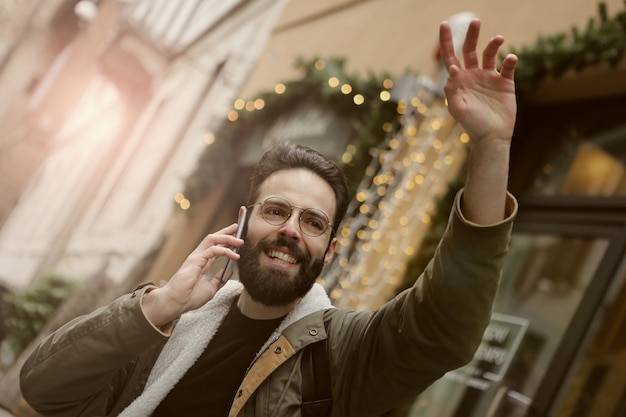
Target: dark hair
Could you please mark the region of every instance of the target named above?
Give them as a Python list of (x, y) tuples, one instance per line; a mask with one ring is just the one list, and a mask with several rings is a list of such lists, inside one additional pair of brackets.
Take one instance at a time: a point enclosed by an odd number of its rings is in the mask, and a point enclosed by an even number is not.
[(333, 232), (336, 233), (340, 223), (344, 216), (349, 203), (349, 190), (345, 176), (339, 167), (319, 152), (311, 148), (286, 141), (281, 141), (269, 148), (262, 156), (252, 171), (248, 205), (254, 204), (258, 197), (260, 185), (271, 175), (281, 170), (304, 168), (314, 173), (327, 182), (334, 191), (336, 203), (336, 210), (332, 225)]

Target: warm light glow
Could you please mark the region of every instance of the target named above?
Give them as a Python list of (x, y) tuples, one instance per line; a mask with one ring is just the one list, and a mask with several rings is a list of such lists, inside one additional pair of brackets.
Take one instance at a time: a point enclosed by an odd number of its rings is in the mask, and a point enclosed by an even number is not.
[(396, 149), (399, 145), (399, 142), (397, 138), (392, 138), (389, 143), (389, 147), (392, 149)]
[(401, 216), (399, 220), (399, 224), (402, 226), (406, 226), (409, 222), (409, 219), (405, 216)]
[(463, 133), (459, 136), (459, 140), (463, 143), (468, 143), (470, 140), (470, 138), (468, 134), (467, 133)]
[(356, 105), (360, 105), (364, 103), (365, 100), (363, 95), (359, 94), (356, 94), (353, 99), (353, 101)]
[(391, 132), (392, 128), (392, 124), (388, 122), (384, 123), (382, 128), (384, 132)]
[(233, 105), (233, 107), (237, 110), (241, 110), (244, 108), (245, 104), (245, 100), (241, 99), (236, 99)]
[(352, 154), (348, 152), (344, 152), (341, 159), (342, 159), (342, 162), (348, 164), (346, 163), (350, 163), (352, 160), (353, 156)]
[(381, 91), (380, 94), (380, 99), (385, 102), (390, 100), (391, 99), (391, 95), (389, 91)]
[(181, 208), (181, 209), (186, 210), (190, 208), (190, 201), (185, 198), (179, 203)]
[(317, 70), (321, 70), (325, 68), (325, 61), (320, 59), (321, 60), (317, 60), (314, 65)]
[(352, 92), (352, 86), (351, 86), (348, 84), (343, 84), (341, 87), (341, 92), (344, 94), (348, 94)]
[(423, 175), (416, 175), (414, 180), (416, 184), (421, 184), (423, 183), (425, 178), (424, 177)]
[(356, 198), (359, 202), (363, 202), (365, 201), (367, 197), (367, 193), (363, 191), (361, 191), (357, 193)]
[(264, 108), (265, 104), (265, 101), (262, 99), (256, 99), (254, 102), (254, 107), (256, 110), (260, 110)]
[(362, 204), (359, 209), (360, 213), (365, 214), (369, 212), (369, 209), (368, 205), (364, 204)]
[(255, 108), (254, 101), (248, 101), (246, 104), (245, 109), (250, 112), (255, 110)]
[(329, 86), (334, 88), (338, 86), (340, 83), (339, 79), (338, 78), (333, 76), (328, 79), (328, 82)]
[(416, 162), (421, 163), (423, 163), (425, 160), (426, 159), (425, 154), (421, 153), (413, 152), (411, 155), (411, 159)]
[(213, 134), (209, 133), (207, 134), (206, 134), (204, 139), (205, 143), (209, 145), (213, 144), (215, 140), (215, 136)]
[(393, 80), (389, 79), (385, 79), (383, 82), (383, 87), (387, 89), (391, 89), (393, 86)]
[(238, 116), (238, 112), (234, 110), (232, 110), (228, 113), (227, 117), (229, 121), (233, 122), (237, 120), (239, 115)]
[(281, 83), (279, 83), (275, 85), (274, 90), (277, 93), (275, 94), (280, 94), (278, 95), (285, 93), (286, 89), (286, 88), (285, 84)]
[(180, 204), (181, 201), (185, 198), (183, 193), (180, 192), (175, 194), (175, 199), (176, 203)]

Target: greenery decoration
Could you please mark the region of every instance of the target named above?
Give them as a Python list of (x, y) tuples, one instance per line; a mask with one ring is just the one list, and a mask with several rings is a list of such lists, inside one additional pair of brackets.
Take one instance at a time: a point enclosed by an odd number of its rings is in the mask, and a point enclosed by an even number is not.
[(187, 179), (183, 196), (192, 202), (202, 199), (221, 181), (229, 166), (236, 164), (237, 148), (243, 145), (261, 128), (270, 126), (281, 115), (287, 113), (297, 105), (306, 101), (314, 101), (342, 116), (352, 124), (353, 132), (351, 157), (341, 161), (336, 161), (344, 171), (353, 187), (357, 186), (371, 158), (370, 149), (377, 146), (384, 141), (386, 124), (392, 123), (396, 115), (396, 103), (389, 99), (390, 94), (380, 94), (388, 91), (393, 85), (388, 76), (369, 74), (365, 79), (344, 72), (344, 60), (337, 58), (325, 60), (314, 58), (308, 61), (299, 59), (295, 66), (301, 70), (302, 78), (277, 85), (273, 91), (262, 92), (256, 99), (250, 100), (240, 109), (234, 108), (228, 115), (228, 120), (222, 124), (201, 156), (196, 169)]
[[(605, 2), (600, 2), (598, 6), (598, 16), (590, 18), (584, 30), (575, 27), (568, 33), (558, 33), (548, 36), (539, 36), (534, 45), (517, 50), (510, 51), (517, 55), (519, 60), (516, 70), (515, 78), (518, 88), (531, 88), (547, 77), (559, 78), (568, 70), (580, 71), (586, 68), (606, 62), (610, 67), (614, 67), (622, 60), (626, 47), (626, 10), (619, 13), (613, 18), (609, 18)], [(505, 54), (501, 54), (500, 59), (504, 58)]]
[(37, 336), (58, 307), (79, 287), (77, 282), (55, 274), (46, 277), (34, 285), (29, 287), (22, 292), (8, 293), (4, 295), (3, 318), (3, 324), (5, 335), (5, 341), (16, 355), (23, 351)]

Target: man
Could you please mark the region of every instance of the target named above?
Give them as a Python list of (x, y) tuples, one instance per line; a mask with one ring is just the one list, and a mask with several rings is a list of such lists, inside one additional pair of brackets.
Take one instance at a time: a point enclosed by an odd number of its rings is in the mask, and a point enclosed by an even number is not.
[[(466, 186), (457, 197), (447, 231), (432, 262), (414, 286), (374, 312), (359, 312), (333, 308), (322, 288), (313, 283), (323, 267), (331, 261), (336, 243), (335, 233), (348, 204), (347, 186), (338, 168), (314, 150), (285, 143), (267, 151), (254, 171), (247, 209), (247, 233), (244, 240), (235, 238), (236, 223), (206, 237), (164, 287), (148, 285), (91, 314), (74, 320), (43, 341), (22, 368), (21, 387), (25, 399), (44, 416), (236, 416), (245, 417), (327, 415), (346, 417), (376, 416), (388, 410), (404, 398), (420, 392), (446, 372), (469, 362), (487, 326), (516, 207), (513, 197), (507, 194), (508, 157), (516, 112), (513, 76), (517, 58), (509, 55), (498, 73), (495, 58), (504, 38), (497, 36), (486, 45), (480, 67), (476, 51), (480, 21), (471, 22), (463, 48), (464, 69), (454, 52), (449, 25), (444, 22), (440, 28), (441, 57), (450, 75), (445, 88), (450, 112), (472, 137)], [(302, 404), (311, 377), (305, 369), (311, 346), (322, 346), (328, 377), (320, 382), (329, 386), (333, 405), (316, 415), (317, 404)], [(240, 281), (221, 282), (221, 274), (205, 277), (213, 262), (221, 255), (239, 261)], [(229, 247), (240, 247), (239, 255)]]

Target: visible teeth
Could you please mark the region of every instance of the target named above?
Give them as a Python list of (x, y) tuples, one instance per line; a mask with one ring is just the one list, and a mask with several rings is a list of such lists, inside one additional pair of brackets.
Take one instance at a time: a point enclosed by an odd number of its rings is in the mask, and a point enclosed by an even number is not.
[(270, 250), (268, 253), (269, 256), (276, 259), (292, 264), (296, 264), (297, 263), (297, 259), (292, 256), (276, 250)]

